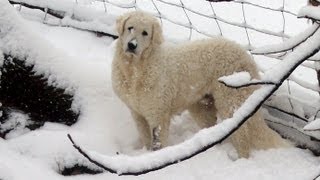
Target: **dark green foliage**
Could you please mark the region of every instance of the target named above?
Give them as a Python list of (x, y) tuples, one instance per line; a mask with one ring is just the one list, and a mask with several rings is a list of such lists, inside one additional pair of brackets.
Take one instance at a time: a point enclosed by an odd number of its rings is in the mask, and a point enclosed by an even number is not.
[(70, 176), (82, 174), (98, 174), (103, 172), (100, 170), (94, 170), (86, 166), (79, 165), (75, 165), (75, 166), (68, 168), (64, 168), (60, 173), (65, 176)]
[[(71, 106), (73, 99), (73, 95), (67, 94), (64, 89), (48, 85), (47, 79), (40, 75), (36, 75), (33, 69), (33, 66), (27, 66), (24, 61), (7, 55), (5, 55), (3, 66), (0, 69), (2, 74), (0, 81), (0, 101), (2, 104), (3, 115), (0, 119), (0, 124), (5, 122), (9, 115), (11, 110), (16, 110), (24, 112), (30, 117), (31, 123), (29, 123), (28, 128), (35, 129), (41, 126), (46, 122), (56, 122), (68, 125), (74, 124), (78, 120), (79, 113), (72, 110)], [(4, 136), (4, 133), (0, 134), (0, 136)], [(0, 131), (1, 129), (1, 124), (0, 125)]]

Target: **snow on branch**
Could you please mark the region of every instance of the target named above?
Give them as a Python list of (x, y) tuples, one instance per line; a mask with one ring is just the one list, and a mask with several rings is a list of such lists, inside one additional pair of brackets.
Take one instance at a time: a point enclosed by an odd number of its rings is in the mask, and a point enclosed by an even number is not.
[[(82, 155), (89, 159), (95, 164), (107, 171), (121, 175), (139, 175), (144, 174), (161, 169), (166, 167), (189, 159), (196, 155), (202, 153), (225, 140), (256, 112), (261, 106), (280, 86), (301, 63), (312, 56), (320, 50), (320, 31), (317, 27), (317, 31), (309, 38), (304, 42), (298, 46), (278, 64), (263, 75), (262, 79), (267, 79), (273, 82), (280, 82), (273, 85), (263, 86), (256, 90), (235, 112), (231, 118), (225, 120), (211, 128), (201, 130), (190, 139), (178, 145), (167, 147), (158, 151), (148, 153), (143, 155), (135, 156), (120, 155), (114, 156), (106, 156), (95, 152), (87, 151), (82, 148), (73, 141), (73, 144)], [(71, 141), (73, 139), (69, 136)]]
[(218, 81), (228, 87), (233, 88), (239, 88), (246, 87), (254, 85), (276, 85), (276, 83), (274, 82), (259, 80), (255, 79), (251, 80), (251, 75), (247, 72), (237, 72), (231, 75), (225, 76), (219, 78)]
[(252, 50), (251, 53), (255, 55), (262, 55), (273, 54), (277, 53), (286, 52), (295, 48), (304, 42), (316, 32), (319, 28), (318, 24), (315, 24), (313, 25), (303, 32), (298, 34), (298, 35), (293, 38), (291, 38), (282, 43), (275, 45), (266, 46)]
[(311, 122), (305, 126), (304, 126), (303, 130), (310, 131), (316, 131), (320, 130), (320, 118), (316, 119)]
[(14, 5), (17, 4), (24, 6), (31, 9), (37, 9), (47, 13), (57, 18), (58, 18), (62, 19), (65, 15), (66, 13), (63, 11), (59, 11), (50, 9), (45, 7), (41, 7), (30, 4), (28, 4), (24, 2), (17, 2), (13, 0), (9, 0), (10, 3)]
[(312, 19), (314, 21), (320, 21), (320, 7), (314, 6), (306, 6), (302, 8), (301, 8), (298, 14), (298, 18), (305, 18)]
[(59, 19), (59, 21), (55, 21), (51, 19), (47, 19), (45, 23), (52, 25), (56, 25), (68, 27), (72, 27), (78, 29), (89, 31), (114, 38), (115, 39), (118, 37), (114, 31), (115, 17), (109, 14), (103, 13), (104, 12), (99, 12), (95, 9), (89, 6), (82, 5), (78, 4), (75, 6), (74, 2), (69, 1), (65, 1), (59, 0), (60, 1), (43, 0), (39, 1), (31, 0), (8, 0), (13, 5), (17, 4), (31, 9), (37, 9), (42, 11), (47, 14), (51, 15), (54, 17)]

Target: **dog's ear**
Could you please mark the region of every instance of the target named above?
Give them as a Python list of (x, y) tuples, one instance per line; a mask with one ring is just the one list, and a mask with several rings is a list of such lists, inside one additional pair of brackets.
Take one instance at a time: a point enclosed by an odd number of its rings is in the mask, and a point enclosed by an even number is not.
[(159, 22), (155, 21), (153, 24), (152, 29), (152, 42), (155, 44), (161, 44), (163, 41), (162, 27), (160, 26)]
[(116, 28), (119, 36), (123, 34), (124, 30), (124, 27), (126, 22), (130, 17), (132, 13), (127, 13), (123, 15), (121, 15), (121, 16), (117, 18), (116, 23)]

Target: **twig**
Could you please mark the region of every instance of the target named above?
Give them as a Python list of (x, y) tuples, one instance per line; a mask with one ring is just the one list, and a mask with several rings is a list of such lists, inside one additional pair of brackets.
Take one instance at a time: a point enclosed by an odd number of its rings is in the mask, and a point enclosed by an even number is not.
[(221, 80), (219, 80), (217, 81), (223, 84), (228, 87), (237, 89), (247, 87), (254, 85), (277, 85), (277, 83), (265, 81), (261, 81), (249, 82), (244, 84), (236, 85), (229, 84)]
[(298, 115), (292, 112), (289, 112), (274, 106), (266, 105), (264, 105), (265, 107), (273, 109), (288, 115), (291, 116), (292, 116), (304, 122), (309, 122), (308, 120), (302, 117), (301, 117)]
[(78, 152), (88, 159), (90, 162), (107, 171), (113, 173), (117, 173), (117, 172), (110, 168), (108, 168), (103, 165), (95, 160), (94, 160), (86, 153), (81, 149), (81, 147), (76, 144), (70, 134), (67, 134), (68, 139), (70, 140), (73, 145), (74, 148), (78, 150)]
[(320, 174), (317, 175), (317, 176), (312, 179), (313, 180), (317, 180), (320, 176)]

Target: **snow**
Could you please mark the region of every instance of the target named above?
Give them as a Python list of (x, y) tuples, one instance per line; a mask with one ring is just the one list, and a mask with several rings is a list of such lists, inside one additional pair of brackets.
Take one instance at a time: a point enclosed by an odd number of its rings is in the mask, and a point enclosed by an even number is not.
[(317, 119), (316, 119), (308, 124), (304, 127), (304, 130), (310, 131), (319, 130), (320, 128), (320, 118), (319, 118)]
[[(125, 179), (183, 179), (297, 179), (311, 179), (319, 173), (320, 159), (312, 155), (309, 151), (296, 148), (280, 149), (273, 149), (265, 151), (253, 151), (249, 159), (242, 159), (232, 160), (231, 155), (235, 149), (229, 144), (218, 145), (191, 159), (158, 171), (137, 177), (120, 177), (114, 174), (106, 173), (95, 175), (81, 175), (70, 177), (62, 177), (56, 172), (66, 167), (71, 167), (75, 164), (81, 164), (94, 166), (86, 160), (73, 148), (66, 135), (70, 133), (78, 144), (84, 148), (90, 150), (90, 155), (97, 157), (102, 160), (110, 160), (105, 163), (114, 161), (120, 173), (130, 169), (135, 170), (140, 167), (136, 163), (147, 166), (168, 159), (188, 153), (197, 146), (202, 146), (221, 135), (236, 122), (231, 119), (224, 124), (219, 124), (216, 128), (203, 130), (191, 138), (198, 130), (188, 113), (175, 117), (170, 128), (171, 133), (169, 139), (171, 145), (180, 144), (154, 153), (139, 148), (138, 135), (131, 117), (125, 105), (121, 103), (112, 91), (110, 77), (114, 43), (110, 38), (104, 37), (100, 38), (90, 33), (64, 27), (52, 27), (33, 21), (21, 19), (6, 1), (0, 1), (0, 43), (3, 43), (0, 50), (4, 52), (10, 52), (22, 57), (27, 57), (27, 62), (31, 63), (35, 61), (37, 70), (52, 79), (52, 83), (58, 86), (70, 88), (75, 94), (75, 108), (80, 109), (82, 113), (78, 122), (70, 127), (52, 123), (47, 123), (39, 129), (5, 140), (0, 139), (0, 179), (5, 180), (9, 179), (18, 180), (32, 179), (39, 180), (46, 179), (50, 180), (71, 179), (79, 180)], [(237, 117), (242, 117), (249, 107), (246, 107), (239, 112)], [(124, 163), (129, 159), (134, 159), (128, 164)], [(204, 138), (208, 136), (212, 138)], [(116, 155), (118, 151), (120, 155)]]
[(320, 18), (320, 14), (319, 9), (320, 9), (319, 7), (311, 6), (306, 6), (302, 8), (301, 9), (298, 14), (298, 17), (307, 17), (312, 18), (316, 20), (319, 20)]
[(257, 48), (252, 51), (253, 54), (267, 54), (280, 52), (287, 51), (294, 48), (295, 47), (313, 34), (319, 27), (319, 25), (318, 24), (314, 24), (314, 25), (310, 27), (306, 30), (302, 32), (294, 38), (291, 38), (287, 40), (276, 45), (275, 44), (271, 45), (264, 46), (260, 48)]
[(36, 6), (41, 7), (47, 8), (60, 12), (66, 13), (66, 16), (72, 17), (76, 19), (84, 20), (88, 21), (95, 20), (93, 19), (100, 20), (98, 19), (104, 20), (104, 22), (112, 23), (115, 19), (114, 20), (114, 16), (109, 15), (104, 12), (97, 12), (95, 8), (89, 6), (89, 7), (79, 3), (75, 7), (75, 2), (70, 0), (58, 0), (54, 1), (46, 0), (11, 0), (14, 2), (21, 3), (25, 3)]
[(272, 82), (263, 81), (256, 79), (251, 79), (251, 75), (247, 72), (235, 72), (232, 74), (227, 76), (223, 76), (218, 79), (218, 81), (228, 86), (235, 88), (239, 88), (251, 85), (264, 84), (276, 84)]
[[(314, 35), (307, 40), (305, 41), (309, 43), (303, 43), (292, 52), (296, 52), (295, 53), (291, 53), (285, 57), (285, 59), (275, 67), (265, 72), (264, 77), (260, 78), (263, 80), (272, 80), (270, 81), (275, 82), (276, 81), (271, 81), (276, 79), (280, 80), (279, 76), (280, 77), (284, 75), (284, 73), (288, 72), (297, 62), (299, 59), (303, 59), (304, 56), (309, 53), (310, 55), (313, 51), (318, 50), (320, 49), (316, 49), (319, 45), (317, 41), (314, 40), (314, 38), (318, 38), (320, 37), (319, 32), (319, 30), (318, 30), (313, 34)], [(278, 77), (278, 78), (276, 77), (277, 75)]]
[(251, 79), (251, 75), (247, 72), (234, 72), (232, 75), (220, 77), (218, 80), (223, 82), (229, 85), (234, 86), (240, 86), (244, 84), (249, 83), (249, 82)]
[(0, 122), (1, 128), (2, 129), (0, 131), (4, 131), (2, 132), (13, 129), (15, 130), (10, 131), (6, 136), (7, 139), (9, 139), (17, 137), (30, 131), (26, 126), (29, 124), (27, 120), (28, 120), (29, 117), (27, 115), (19, 113), (20, 112), (15, 112), (11, 113), (8, 119), (5, 123), (1, 124)]
[[(96, 8), (90, 6), (86, 6), (87, 3), (84, 4), (80, 3), (76, 5), (74, 1), (68, 0), (59, 0), (55, 1), (47, 0), (12, 0), (13, 2), (20, 3), (25, 3), (36, 6), (44, 8), (48, 8), (59, 14), (65, 18), (60, 19), (52, 17), (51, 15), (45, 16), (45, 18), (40, 18), (39, 20), (47, 24), (54, 25), (69, 26), (86, 30), (93, 30), (110, 34), (116, 34), (113, 26), (115, 23), (115, 17), (108, 13), (108, 14), (104, 11), (100, 10), (98, 12)], [(76, 21), (78, 20), (82, 20), (82, 22)]]
[(318, 63), (317, 61), (314, 65), (316, 70), (320, 70), (320, 60)]

